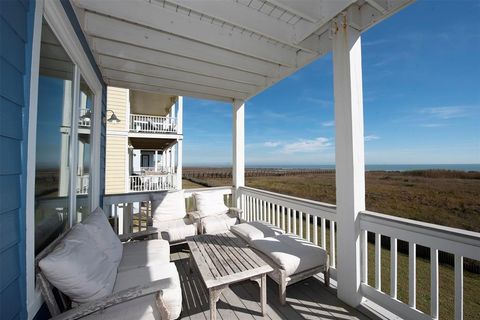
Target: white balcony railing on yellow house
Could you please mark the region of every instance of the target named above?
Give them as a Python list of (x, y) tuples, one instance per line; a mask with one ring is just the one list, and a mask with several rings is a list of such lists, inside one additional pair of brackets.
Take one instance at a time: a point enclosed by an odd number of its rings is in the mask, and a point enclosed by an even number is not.
[(177, 133), (177, 118), (169, 117), (149, 115), (131, 114), (130, 119), (129, 131), (137, 133)]
[(145, 191), (153, 191), (172, 190), (176, 188), (176, 174), (170, 173), (166, 174), (153, 174), (133, 175), (129, 177), (129, 181), (130, 191), (140, 192)]

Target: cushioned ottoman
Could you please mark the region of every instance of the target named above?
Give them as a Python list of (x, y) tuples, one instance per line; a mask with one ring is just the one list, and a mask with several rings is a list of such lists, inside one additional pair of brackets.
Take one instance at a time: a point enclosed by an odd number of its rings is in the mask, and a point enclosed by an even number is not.
[(272, 237), (268, 237), (261, 239), (252, 240), (250, 244), (263, 259), (273, 267), (274, 271), (268, 274), (279, 286), (279, 297), (281, 305), (286, 303), (286, 287), (291, 284), (295, 283), (310, 277), (322, 271), (325, 277), (325, 285), (329, 287), (329, 257), (326, 251), (322, 248), (293, 234), (282, 234)]
[(327, 252), (322, 248), (293, 234), (286, 234), (282, 229), (263, 221), (254, 221), (236, 225), (231, 227), (231, 231), (236, 235), (245, 241), (275, 270), (267, 275), (279, 284), (280, 303), (284, 304), (286, 300), (286, 286), (297, 282), (307, 278), (320, 272), (324, 272), (326, 285), (329, 286), (329, 258)]
[(248, 243), (251, 244), (252, 240), (262, 239), (266, 237), (272, 237), (286, 233), (282, 229), (275, 226), (269, 223), (260, 221), (254, 221), (252, 222), (248, 222), (239, 224), (231, 227), (231, 231), (235, 234), (240, 237)]

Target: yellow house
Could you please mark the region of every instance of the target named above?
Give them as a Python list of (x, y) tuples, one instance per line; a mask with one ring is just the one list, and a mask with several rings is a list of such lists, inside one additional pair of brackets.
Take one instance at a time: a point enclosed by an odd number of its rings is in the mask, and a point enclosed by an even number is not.
[(152, 191), (176, 189), (181, 189), (182, 147), (182, 129), (183, 97), (150, 93), (114, 87), (108, 87), (107, 100), (107, 112), (106, 116), (109, 120), (107, 126), (105, 188), (107, 194), (144, 191)]

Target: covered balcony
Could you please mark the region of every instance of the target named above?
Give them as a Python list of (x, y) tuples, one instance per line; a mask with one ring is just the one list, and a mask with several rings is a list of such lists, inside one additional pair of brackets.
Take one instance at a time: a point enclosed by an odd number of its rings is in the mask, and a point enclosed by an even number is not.
[[(26, 244), (27, 258), (25, 275), (28, 317), (33, 319), (45, 299), (37, 288), (34, 240), (36, 224), (35, 212), (39, 207), (45, 215), (54, 211), (60, 226), (45, 240), (45, 244), (82, 221), (97, 207), (102, 207), (118, 235), (149, 231), (153, 221), (153, 198), (166, 195), (151, 186), (181, 182), (182, 166), (178, 166), (175, 179), (164, 181), (153, 175), (142, 181), (133, 181), (139, 192), (105, 195), (103, 186), (107, 108), (104, 101), (106, 85), (153, 93), (188, 96), (232, 103), (232, 162), (233, 180), (230, 187), (184, 190), (187, 211), (194, 211), (198, 202), (192, 200), (192, 195), (214, 191), (223, 194), (225, 205), (238, 209), (240, 222), (264, 221), (328, 251), (329, 280), (322, 274), (315, 274), (291, 286), (286, 292), (286, 304), (280, 304), (276, 285), (269, 279), (265, 297), (251, 281), (233, 284), (218, 297), (217, 309), (222, 319), (258, 318), (262, 316), (260, 301), (267, 301), (265, 317), (273, 319), (363, 319), (374, 318), (439, 319), (439, 252), (446, 252), (453, 257), (454, 294), (450, 302), (455, 305), (455, 319), (463, 319), (464, 259), (480, 260), (480, 234), (365, 211), (365, 175), (361, 49), (361, 33), (410, 4), (410, 0), (386, 1), (375, 0), (301, 1), (239, 1), (235, 2), (174, 0), (170, 1), (123, 1), (113, 4), (107, 1), (75, 0), (58, 2), (47, 1), (39, 16), (45, 16), (44, 24), (52, 27), (74, 62), (72, 87), (79, 92), (81, 81), (92, 87), (88, 101), (93, 104), (89, 140), (91, 145), (88, 187), (75, 178), (77, 169), (87, 157), (78, 157), (79, 132), (76, 124), (66, 140), (73, 142), (65, 170), (70, 179), (63, 195), (54, 199), (36, 198), (34, 182), (27, 186)], [(336, 136), (336, 205), (278, 194), (245, 186), (245, 109), (248, 99), (329, 52), (333, 55)], [(189, 272), (191, 252), (183, 245), (171, 246), (171, 259), (179, 273), (182, 295), (181, 318), (217, 318), (217, 313), (211, 313), (206, 288), (198, 271)], [(175, 131), (175, 118), (130, 114), (129, 133), (141, 149), (145, 134)], [(416, 251), (419, 246), (429, 248), (430, 278), (430, 309), (426, 312), (417, 309)], [(400, 245), (408, 247), (408, 281), (399, 281), (398, 255)], [(388, 239), (390, 268), (382, 267), (382, 250), (387, 244), (381, 239)], [(398, 299), (398, 287), (408, 287), (408, 302)], [(386, 292), (381, 280), (384, 272), (390, 272), (390, 290)], [(219, 261), (226, 263), (227, 248), (216, 251)], [(72, 123), (85, 126), (76, 112)], [(369, 250), (369, 240), (374, 238), (374, 251)], [(373, 283), (367, 276), (373, 269), (375, 274)], [(49, 45), (49, 37), (37, 43)], [(146, 288), (134, 288), (136, 294)], [(35, 169), (35, 159), (28, 164)], [(34, 129), (28, 139), (36, 137)], [(83, 315), (89, 313), (80, 306)]]

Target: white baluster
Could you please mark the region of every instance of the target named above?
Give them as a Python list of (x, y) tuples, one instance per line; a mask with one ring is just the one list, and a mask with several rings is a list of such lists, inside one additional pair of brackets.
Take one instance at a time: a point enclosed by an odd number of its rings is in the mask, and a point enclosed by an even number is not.
[(439, 278), (438, 261), (438, 250), (431, 248), (430, 247), (431, 279), (431, 315), (433, 319), (438, 319), (439, 313), (439, 294), (438, 287), (439, 283), (438, 282)]
[(463, 320), (463, 257), (455, 254), (455, 311), (455, 320)]
[(325, 218), (321, 218), (321, 247), (325, 249), (326, 251), (326, 220)]
[(314, 216), (313, 219), (313, 241), (315, 245), (318, 245), (318, 221), (317, 216)]
[(368, 284), (368, 235), (367, 230), (361, 230), (360, 236), (361, 256), (361, 262), (362, 266), (361, 271), (361, 282)]
[(416, 308), (416, 244), (412, 242), (409, 242), (409, 304), (412, 308)]
[(375, 288), (379, 290), (381, 290), (381, 234), (377, 233), (376, 235), (375, 233)]
[(392, 237), (390, 239), (390, 252), (391, 256), (390, 267), (390, 296), (395, 299), (397, 298), (397, 239)]
[(330, 221), (330, 253), (331, 267), (335, 268), (336, 266), (336, 258), (335, 239), (335, 223), (334, 221)]

